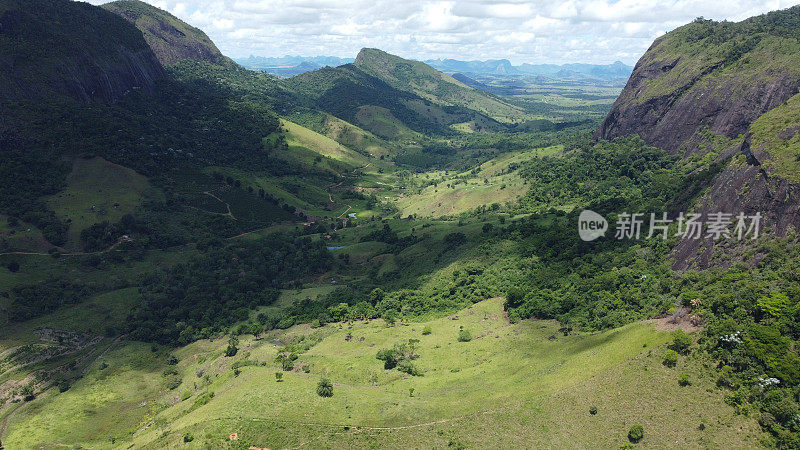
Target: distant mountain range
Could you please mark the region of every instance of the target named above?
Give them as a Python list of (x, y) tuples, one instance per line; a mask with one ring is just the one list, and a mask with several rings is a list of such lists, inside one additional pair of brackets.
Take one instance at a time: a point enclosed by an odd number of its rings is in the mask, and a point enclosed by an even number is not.
[(253, 70), (260, 70), (281, 77), (289, 77), (315, 70), (328, 66), (335, 67), (354, 62), (355, 58), (342, 58), (331, 56), (323, 56), (307, 57), (286, 55), (282, 57), (264, 57), (251, 55), (247, 58), (234, 59), (235, 61), (244, 67)]
[(426, 60), (425, 63), (445, 73), (461, 73), (483, 75), (527, 75), (542, 76), (559, 79), (574, 78), (593, 78), (607, 80), (627, 79), (634, 68), (618, 61), (611, 64), (603, 65), (575, 63), (559, 65), (553, 64), (532, 64), (526, 63), (515, 67), (507, 59), (480, 61), (463, 61), (451, 59)]
[[(553, 64), (531, 64), (527, 63), (517, 66), (512, 65), (510, 61), (506, 59), (479, 61), (464, 61), (452, 59), (437, 59), (423, 61), (427, 64), (438, 70), (448, 74), (493, 75), (524, 76), (524, 75), (541, 76), (553, 79), (594, 79), (608, 81), (627, 80), (634, 68), (618, 61), (611, 64), (604, 65), (576, 63), (559, 65)], [(311, 71), (327, 66), (333, 67), (354, 62), (354, 59), (329, 56), (304, 57), (300, 56), (266, 57), (251, 56), (234, 60), (248, 69), (259, 70), (281, 77), (288, 77)]]

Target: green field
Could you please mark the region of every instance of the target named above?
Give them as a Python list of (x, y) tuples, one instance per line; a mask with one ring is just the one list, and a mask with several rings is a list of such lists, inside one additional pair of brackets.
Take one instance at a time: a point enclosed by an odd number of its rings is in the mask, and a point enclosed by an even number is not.
[(67, 180), (67, 188), (62, 192), (51, 197), (48, 204), (58, 216), (71, 222), (67, 246), (74, 249), (79, 247), (80, 233), (84, 228), (103, 221), (115, 224), (123, 215), (132, 213), (141, 202), (144, 194), (151, 188), (147, 178), (129, 169), (109, 162), (99, 157), (88, 159), (79, 158), (74, 161), (72, 171)]
[[(562, 150), (563, 146), (553, 146), (548, 148), (505, 154), (486, 162), (467, 172), (448, 174), (430, 172), (416, 176), (408, 182), (409, 187), (396, 204), (404, 215), (437, 216), (456, 215), (495, 203), (500, 204), (512, 201), (524, 195), (528, 190), (521, 177), (508, 167), (536, 157), (553, 155)], [(414, 190), (414, 186), (427, 184), (431, 179), (436, 180), (436, 184)]]

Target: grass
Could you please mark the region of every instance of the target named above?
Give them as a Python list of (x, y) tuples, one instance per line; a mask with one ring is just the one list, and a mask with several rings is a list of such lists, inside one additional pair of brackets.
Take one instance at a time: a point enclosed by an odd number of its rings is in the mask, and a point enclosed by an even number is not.
[(115, 223), (125, 214), (133, 213), (141, 202), (144, 194), (150, 187), (146, 178), (132, 170), (107, 161), (99, 157), (89, 159), (79, 158), (74, 161), (72, 170), (67, 179), (67, 186), (65, 190), (51, 197), (48, 201), (48, 205), (60, 218), (70, 221), (67, 247), (72, 248), (79, 248), (80, 232), (91, 225), (105, 221)]
[(771, 172), (780, 177), (793, 182), (800, 182), (800, 93), (789, 99), (786, 103), (771, 110), (760, 117), (750, 128), (753, 134), (751, 145), (752, 150), (762, 150), (769, 154), (771, 158), (761, 161)]
[(317, 153), (346, 163), (355, 166), (364, 166), (372, 160), (350, 149), (330, 138), (294, 123), (286, 120), (281, 120), (282, 127), (287, 130), (287, 142), (290, 146), (295, 145), (307, 148)]
[[(682, 357), (675, 369), (664, 368), (660, 360), (670, 334), (656, 331), (651, 324), (637, 323), (606, 332), (563, 336), (557, 322), (529, 320), (510, 325), (504, 318), (501, 298), (486, 300), (453, 314), (389, 327), (381, 320), (328, 325), (315, 330), (304, 324), (257, 338), (240, 336), (239, 352), (233, 359), (223, 356), (227, 339), (203, 340), (175, 350), (181, 386), (169, 392), (164, 386), (165, 353), (137, 343), (122, 343), (93, 363), (86, 375), (63, 394), (52, 390), (12, 413), (2, 440), (10, 448), (71, 446), (98, 447), (174, 448), (184, 445), (182, 437), (187, 432), (196, 437), (191, 445), (216, 448), (230, 445), (278, 448), (306, 445), (313, 447), (446, 447), (453, 444), (474, 447), (545, 447), (559, 443), (577, 446), (608, 447), (624, 445), (626, 432), (634, 422), (645, 425), (645, 446), (720, 447), (742, 448), (756, 446), (761, 435), (755, 419), (735, 415), (714, 386), (711, 362), (697, 356)], [(385, 370), (375, 352), (412, 338), (420, 339), (415, 364), (423, 376), (413, 377), (394, 370)], [(295, 371), (285, 372), (281, 383), (275, 382), (278, 343), (310, 342), (311, 348), (295, 362)], [(327, 292), (328, 287), (283, 292), (280, 303)], [(325, 399), (316, 395), (315, 386), (322, 376), (334, 381), (334, 397)], [(679, 372), (691, 373), (692, 386), (680, 387), (677, 382)], [(457, 342), (460, 326), (472, 333), (471, 342)], [(196, 398), (215, 394), (206, 404), (195, 406)], [(227, 435), (237, 432), (240, 440), (230, 443)], [(589, 415), (588, 408), (597, 405), (598, 415)], [(237, 360), (240, 367), (238, 377), (231, 368)], [(109, 366), (100, 370), (101, 360)]]
[(409, 185), (426, 183), (432, 178), (437, 181), (437, 185), (430, 185), (411, 193), (406, 192), (397, 202), (398, 207), (404, 215), (416, 214), (422, 216), (434, 217), (448, 215), (455, 215), (494, 203), (500, 204), (514, 200), (527, 193), (527, 187), (517, 173), (508, 168), (513, 164), (518, 164), (531, 158), (554, 154), (562, 150), (561, 145), (522, 152), (504, 154), (478, 166), (477, 170), (447, 175), (440, 173), (429, 173), (416, 176)]
[[(527, 321), (512, 326), (504, 320), (500, 299), (491, 299), (444, 318), (388, 327), (380, 320), (343, 325), (335, 324), (313, 331), (303, 324), (263, 340), (243, 339), (236, 360), (247, 359), (266, 362), (267, 366), (245, 366), (238, 377), (231, 372), (232, 359), (220, 356), (226, 343), (202, 341), (180, 350), (180, 367), (191, 386), (199, 368), (211, 376), (192, 395), (213, 391), (215, 395), (206, 405), (192, 409), (193, 399), (165, 408), (155, 416), (155, 426), (134, 435), (132, 444), (149, 449), (182, 446), (181, 434), (191, 432), (200, 446), (225, 446), (230, 433), (238, 432), (237, 446), (282, 447), (304, 445), (315, 447), (371, 446), (444, 447), (454, 441), (470, 446), (548, 446), (555, 442), (590, 443), (603, 447), (623, 445), (631, 421), (644, 423), (649, 446), (668, 446), (676, 439), (688, 446), (726, 442), (736, 448), (754, 444), (759, 432), (755, 421), (736, 415), (723, 402), (721, 392), (712, 390), (710, 377), (699, 377), (690, 389), (677, 387), (677, 370), (661, 367), (658, 350), (648, 356), (648, 349), (660, 349), (670, 337), (646, 324), (635, 324), (608, 332), (586, 335), (562, 336), (555, 322)], [(309, 365), (310, 373), (299, 370), (285, 373), (281, 383), (275, 383), (273, 358), (277, 349), (271, 339), (294, 340), (316, 333), (323, 340), (300, 357), (295, 366)], [(385, 370), (375, 356), (377, 350), (411, 338), (420, 339), (417, 364), (425, 376), (411, 377), (394, 370)], [(334, 381), (334, 397), (325, 400), (315, 394), (315, 385), (322, 376)], [(470, 330), (474, 340), (463, 343), (455, 341), (460, 325)], [(601, 412), (590, 419), (588, 407), (595, 403)], [(709, 424), (705, 431), (695, 431), (701, 417)], [(642, 410), (640, 404), (652, 404), (656, 409)], [(421, 335), (425, 326), (431, 327), (431, 335)], [(673, 413), (679, 407), (688, 414)]]

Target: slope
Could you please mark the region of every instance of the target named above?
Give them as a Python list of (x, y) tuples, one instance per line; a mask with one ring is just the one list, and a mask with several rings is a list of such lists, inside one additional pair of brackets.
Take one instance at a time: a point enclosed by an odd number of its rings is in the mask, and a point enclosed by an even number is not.
[(138, 0), (120, 0), (102, 5), (103, 8), (120, 16), (137, 27), (142, 33), (145, 40), (161, 63), (166, 66), (172, 65), (186, 59), (205, 61), (217, 64), (229, 63), (229, 59), (223, 56), (216, 46), (202, 30), (191, 26), (165, 11)]
[(473, 89), (449, 76), (436, 70), (424, 63), (401, 58), (376, 49), (365, 48), (360, 51), (354, 63), (356, 67), (369, 74), (378, 77), (397, 89), (413, 93), (423, 98), (440, 105), (461, 106), (487, 115), (499, 121), (509, 123), (518, 122), (525, 118), (524, 112), (520, 109), (484, 92)]
[(0, 5), (0, 100), (46, 99), (50, 100), (67, 98), (85, 101), (115, 102), (131, 90), (151, 91), (156, 81), (164, 77), (164, 71), (137, 29), (113, 14), (84, 3), (65, 0), (7, 0)]

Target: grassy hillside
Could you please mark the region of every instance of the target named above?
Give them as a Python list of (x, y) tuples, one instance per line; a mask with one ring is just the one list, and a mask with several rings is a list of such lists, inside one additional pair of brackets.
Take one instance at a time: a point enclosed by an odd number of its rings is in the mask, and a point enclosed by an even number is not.
[(424, 63), (401, 58), (376, 49), (365, 48), (361, 50), (355, 60), (354, 65), (365, 72), (384, 80), (395, 88), (413, 93), (427, 100), (443, 105), (452, 105), (465, 107), (482, 113), (502, 122), (518, 122), (526, 117), (523, 110), (485, 92), (473, 89), (449, 76), (436, 70)]
[[(638, 422), (645, 426), (645, 445), (659, 447), (664, 445), (747, 447), (757, 445), (760, 433), (754, 420), (735, 415), (710, 388), (712, 381), (701, 355), (682, 358), (677, 368), (665, 368), (659, 360), (670, 335), (653, 329), (653, 325), (637, 324), (600, 334), (563, 336), (554, 322), (528, 321), (512, 325), (505, 321), (500, 299), (490, 299), (441, 319), (387, 326), (382, 320), (327, 326), (315, 330), (303, 325), (256, 339), (242, 337), (236, 357), (224, 357), (225, 341), (201, 341), (176, 351), (177, 364), (168, 366), (166, 354), (143, 346), (120, 343), (88, 368), (87, 376), (62, 393), (54, 393), (25, 405), (16, 413), (3, 440), (7, 446), (18, 447), (67, 445), (159, 448), (184, 446), (185, 436), (190, 436), (189, 446), (286, 447), (302, 445), (333, 446), (545, 446), (557, 442), (607, 447), (624, 445), (629, 427)], [(417, 338), (415, 365), (421, 373), (419, 377), (384, 369), (375, 352)], [(300, 352), (292, 371), (283, 371), (274, 358), (287, 348)], [(333, 398), (319, 398), (314, 389), (322, 376), (333, 381)], [(123, 420), (97, 422), (90, 430), (75, 426), (90, 416), (112, 417)], [(692, 386), (680, 387), (677, 381), (680, 370), (692, 373)], [(469, 342), (456, 341), (461, 326), (473, 335)], [(173, 378), (181, 383), (171, 391), (164, 385)], [(282, 382), (276, 382), (275, 372), (283, 372)], [(674, 414), (674, 405), (681, 405), (681, 414)], [(597, 406), (597, 414), (589, 414), (590, 406)], [(237, 441), (231, 442), (230, 433), (237, 433)]]

